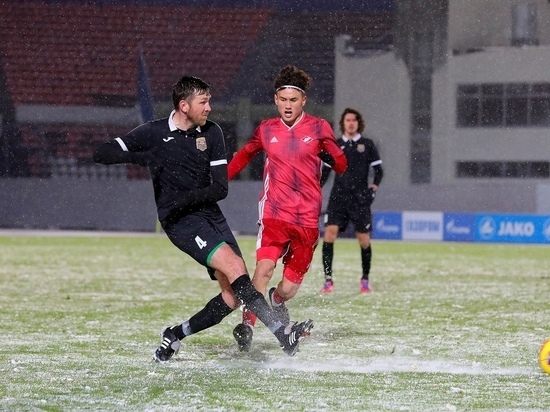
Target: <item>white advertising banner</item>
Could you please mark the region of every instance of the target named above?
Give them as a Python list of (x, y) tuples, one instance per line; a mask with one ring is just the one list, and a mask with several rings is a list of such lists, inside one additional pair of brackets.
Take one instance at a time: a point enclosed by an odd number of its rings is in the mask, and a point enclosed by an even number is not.
[(443, 241), (443, 212), (404, 211), (402, 215), (402, 240), (422, 240)]

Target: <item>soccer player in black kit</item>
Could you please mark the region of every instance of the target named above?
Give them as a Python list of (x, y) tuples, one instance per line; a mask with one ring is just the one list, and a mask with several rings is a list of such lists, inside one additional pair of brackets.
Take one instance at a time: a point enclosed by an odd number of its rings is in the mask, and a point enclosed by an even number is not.
[[(338, 236), (339, 231), (345, 230), (349, 222), (352, 222), (361, 249), (362, 275), (360, 281), (360, 293), (367, 293), (371, 291), (369, 277), (372, 255), (370, 236), (372, 229), (372, 222), (371, 205), (374, 200), (376, 191), (382, 180), (383, 174), (382, 163), (377, 148), (372, 140), (361, 135), (366, 125), (361, 114), (356, 110), (351, 108), (346, 108), (342, 113), (339, 124), (343, 136), (336, 141), (344, 152), (348, 161), (348, 168), (342, 175), (336, 175), (330, 195), (325, 218), (325, 230), (322, 248), (322, 259), (325, 278), (325, 282), (321, 293), (331, 293), (334, 289), (332, 267), (334, 251), (334, 243)], [(325, 183), (331, 171), (330, 167), (324, 166), (321, 184)], [(373, 181), (369, 184), (369, 167), (374, 171)]]
[(181, 324), (165, 328), (161, 334), (161, 343), (154, 353), (154, 359), (158, 362), (168, 361), (179, 349), (183, 338), (218, 324), (225, 317), (242, 304), (250, 308), (277, 338), (283, 351), (291, 356), (296, 353), (299, 342), (308, 335), (313, 325), (311, 320), (296, 324), (286, 325), (281, 321), (262, 295), (253, 286), (240, 250), (235, 239), (217, 202), (225, 198), (228, 192), (227, 161), (223, 132), (217, 124), (206, 119), (210, 113), (210, 86), (198, 77), (184, 76), (173, 86), (172, 97), (174, 109), (168, 117), (142, 124), (124, 136), (103, 144), (97, 148), (94, 154), (94, 161), (102, 164), (131, 163), (149, 167), (153, 186), (159, 221), (168, 237), (175, 246), (206, 267), (211, 278), (218, 281), (222, 291), (208, 302), (205, 307)]

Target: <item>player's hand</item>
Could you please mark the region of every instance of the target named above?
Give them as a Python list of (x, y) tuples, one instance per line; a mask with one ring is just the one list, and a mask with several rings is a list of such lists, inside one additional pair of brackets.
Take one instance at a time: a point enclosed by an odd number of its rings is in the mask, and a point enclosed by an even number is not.
[(371, 198), (370, 203), (372, 204), (374, 202), (376, 194), (376, 190), (372, 188), (369, 188), (368, 192)]
[(375, 195), (376, 191), (374, 189), (370, 188), (365, 191), (358, 191), (356, 194), (356, 198), (357, 202), (360, 206), (371, 205), (375, 199)]
[(331, 167), (334, 166), (335, 162), (333, 157), (328, 153), (324, 151), (318, 153), (318, 156), (323, 162)]

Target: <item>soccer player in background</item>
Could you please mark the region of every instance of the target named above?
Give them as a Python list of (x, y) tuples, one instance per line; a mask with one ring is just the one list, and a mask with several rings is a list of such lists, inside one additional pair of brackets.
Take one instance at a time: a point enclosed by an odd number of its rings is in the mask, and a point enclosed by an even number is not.
[[(332, 160), (334, 170), (341, 174), (346, 168), (346, 159), (343, 152), (338, 146), (331, 127), (326, 120), (309, 115), (303, 111), (307, 99), (306, 92), (312, 80), (307, 73), (294, 66), (286, 66), (280, 70), (274, 82), (274, 101), (280, 116), (262, 121), (251, 138), (232, 160), (228, 166), (230, 180), (236, 175), (262, 150), (266, 153), (264, 168), (263, 187), (259, 202), (259, 231), (257, 240), (256, 265), (252, 283), (264, 295), (278, 260), (282, 257), (283, 266), (283, 277), (277, 286), (269, 289), (269, 301), (279, 315), (279, 321), (284, 324), (289, 322), (290, 318), (285, 302), (295, 296), (309, 267), (319, 239), (318, 225), (322, 201), (320, 181), (322, 164), (319, 154), (324, 151)], [(242, 322), (236, 326), (233, 333), (241, 351), (248, 351), (251, 347), (253, 332), (257, 314), (252, 306), (244, 305)]]
[[(210, 100), (210, 86), (199, 78), (184, 75), (173, 87), (172, 96), (174, 109), (168, 117), (142, 124), (124, 136), (103, 144), (97, 148), (94, 154), (94, 161), (104, 164), (131, 163), (148, 166), (152, 180), (159, 221), (168, 237), (176, 247), (206, 267), (211, 278), (219, 283), (221, 292), (207, 303), (204, 308), (182, 323), (165, 329), (161, 334), (161, 343), (154, 353), (154, 359), (159, 362), (167, 361), (179, 350), (182, 339), (217, 324), (242, 303), (250, 307), (275, 335), (285, 353), (294, 355), (301, 340), (308, 335), (312, 325), (311, 319), (287, 328), (288, 322), (283, 324), (261, 293), (253, 287), (238, 245), (217, 202), (225, 198), (228, 192), (227, 160), (223, 132), (217, 124), (207, 119), (211, 111)], [(186, 295), (182, 288), (182, 298)]]
[[(353, 223), (357, 239), (361, 250), (362, 272), (360, 283), (360, 293), (369, 293), (371, 289), (369, 277), (372, 255), (370, 234), (372, 230), (372, 220), (371, 205), (374, 200), (376, 191), (382, 180), (383, 174), (382, 163), (377, 148), (372, 140), (361, 135), (365, 127), (365, 123), (362, 116), (356, 109), (346, 108), (342, 113), (339, 124), (343, 136), (337, 140), (338, 144), (343, 150), (348, 161), (348, 167), (345, 173), (335, 177), (334, 183), (330, 195), (325, 218), (325, 230), (322, 248), (322, 258), (325, 282), (321, 292), (326, 293), (333, 292), (334, 286), (332, 268), (334, 249), (334, 244), (338, 236), (339, 231), (345, 230), (349, 222)], [(322, 185), (326, 182), (331, 170), (330, 166), (326, 165), (323, 169)], [(374, 173), (373, 182), (369, 184), (369, 170), (372, 166)]]

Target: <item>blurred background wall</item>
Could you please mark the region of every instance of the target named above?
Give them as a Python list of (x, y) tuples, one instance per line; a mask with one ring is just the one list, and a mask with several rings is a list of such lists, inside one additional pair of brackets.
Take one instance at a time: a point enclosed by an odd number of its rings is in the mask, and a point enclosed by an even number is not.
[[(291, 62), (308, 71), (314, 79), (305, 111), (328, 119), (336, 128), (340, 112), (349, 105), (362, 111), (367, 121), (366, 134), (378, 143), (384, 163), (385, 177), (374, 205), (375, 210), (426, 210), (458, 212), (550, 213), (550, 109), (549, 34), (550, 4), (543, 0), (438, 0), (305, 1), (292, 3), (279, 1), (70, 1), (0, 1), (0, 114), (1, 122), (0, 179), (0, 227), (154, 231), (157, 223), (147, 169), (134, 166), (103, 166), (92, 163), (91, 154), (97, 145), (127, 132), (140, 123), (151, 106), (155, 117), (168, 116), (172, 84), (185, 73), (200, 76), (213, 85), (213, 112), (211, 116), (225, 131), (229, 158), (247, 140), (261, 119), (276, 115), (271, 84), (279, 68)], [(263, 158), (259, 155), (230, 187), (230, 195), (221, 204), (234, 231), (254, 234)]]

